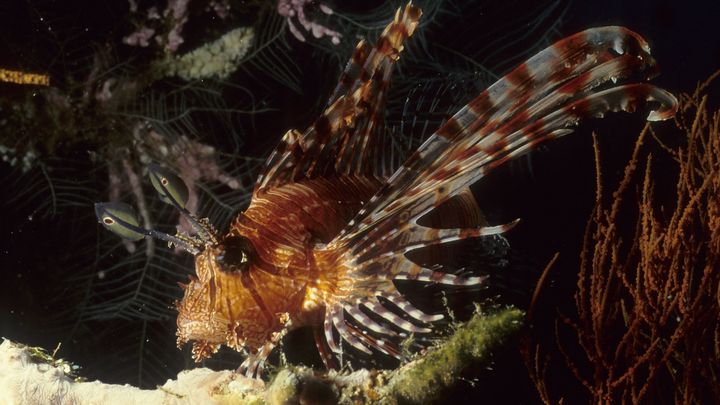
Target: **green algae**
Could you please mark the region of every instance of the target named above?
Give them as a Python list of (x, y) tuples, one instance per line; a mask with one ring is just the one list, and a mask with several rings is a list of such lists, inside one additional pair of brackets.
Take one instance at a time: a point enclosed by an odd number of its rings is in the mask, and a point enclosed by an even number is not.
[(221, 400), (223, 404), (265, 403), (270, 404), (314, 403), (369, 404), (426, 403), (439, 397), (443, 390), (452, 386), (461, 379), (463, 371), (468, 368), (489, 363), (492, 355), (505, 346), (523, 325), (525, 313), (517, 308), (509, 307), (489, 313), (476, 312), (469, 321), (457, 325), (453, 334), (412, 361), (393, 371), (371, 370), (359, 370), (349, 374), (332, 371), (322, 374), (305, 367), (289, 367), (279, 370), (263, 392), (255, 392), (249, 397), (246, 391), (236, 397), (232, 394), (223, 394)]
[(387, 386), (380, 390), (383, 402), (390, 403), (402, 402), (421, 403), (437, 397), (441, 390), (450, 386), (457, 380), (464, 369), (473, 364), (489, 362), (490, 356), (499, 349), (522, 327), (524, 312), (516, 308), (510, 307), (491, 314), (476, 313), (469, 321), (459, 326), (455, 332), (443, 343), (431, 349), (423, 356), (393, 372), (389, 377)]

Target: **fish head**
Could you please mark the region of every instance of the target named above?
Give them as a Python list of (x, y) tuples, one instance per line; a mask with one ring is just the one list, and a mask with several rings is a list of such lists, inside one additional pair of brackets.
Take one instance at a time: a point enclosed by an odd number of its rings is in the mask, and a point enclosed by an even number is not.
[(281, 317), (275, 315), (264, 298), (268, 286), (253, 261), (256, 257), (252, 242), (247, 237), (231, 234), (221, 239), (217, 245), (207, 247), (195, 257), (196, 274), (184, 288), (184, 298), (177, 303), (178, 314), (177, 321), (178, 346), (193, 340), (193, 358), (198, 361), (213, 355), (223, 344), (237, 351), (254, 353), (283, 328)]

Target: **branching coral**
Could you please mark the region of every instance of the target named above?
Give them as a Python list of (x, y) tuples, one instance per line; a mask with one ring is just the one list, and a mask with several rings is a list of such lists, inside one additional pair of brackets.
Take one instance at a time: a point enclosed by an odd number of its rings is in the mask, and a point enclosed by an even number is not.
[(261, 380), (250, 379), (230, 371), (214, 371), (204, 368), (181, 372), (176, 380), (170, 380), (155, 390), (141, 390), (134, 387), (105, 384), (98, 382), (72, 382), (62, 367), (73, 367), (69, 362), (45, 355), (33, 361), (32, 353), (45, 353), (39, 348), (29, 348), (7, 341), (0, 345), (0, 359), (6, 360), (0, 368), (0, 385), (8, 395), (21, 402), (40, 403), (60, 398), (64, 401), (93, 402), (105, 398), (117, 402), (187, 404), (198, 403), (217, 404), (258, 403), (278, 404), (301, 403), (382, 403), (386, 404), (405, 403), (426, 403), (437, 397), (442, 390), (460, 379), (462, 370), (472, 364), (487, 364), (492, 356), (522, 325), (523, 312), (513, 308), (506, 308), (490, 314), (477, 314), (468, 322), (459, 326), (453, 335), (423, 355), (393, 371), (361, 370), (350, 373), (332, 371), (323, 375), (305, 367), (293, 367), (280, 369), (267, 387)]
[[(301, 31), (292, 21), (293, 17), (296, 17), (298, 21), (305, 31), (310, 32), (316, 38), (329, 37), (332, 43), (336, 45), (340, 43), (341, 34), (317, 22), (309, 20), (305, 13), (305, 7), (314, 2), (307, 0), (278, 0), (277, 5), (277, 11), (281, 16), (285, 17), (290, 31), (295, 38), (302, 42), (305, 42), (305, 38)], [(324, 13), (328, 15), (333, 15), (333, 9), (321, 3), (318, 8)]]
[[(719, 72), (690, 95), (682, 95), (682, 111), (676, 119), (676, 127), (686, 138), (684, 147), (673, 149), (660, 142), (652, 128), (646, 126), (637, 141), (632, 157), (617, 188), (607, 204), (598, 163), (596, 206), (586, 228), (575, 300), (577, 317), (558, 317), (557, 345), (566, 367), (585, 389), (591, 403), (648, 403), (671, 398), (677, 403), (699, 403), (720, 398), (720, 223), (720, 111), (708, 111), (708, 97), (702, 93)], [(552, 386), (550, 375), (559, 371), (551, 367), (552, 349), (526, 341), (525, 355), (530, 374), (543, 400), (548, 404), (567, 396), (572, 388)], [(653, 135), (678, 168), (672, 204), (667, 204), (661, 196), (667, 183), (656, 156), (641, 153), (649, 133)], [(562, 338), (569, 334), (577, 339), (576, 345)], [(599, 148), (596, 143), (596, 160), (600, 163)], [(634, 227), (628, 219), (636, 216)]]
[(255, 32), (250, 28), (237, 28), (228, 32), (215, 41), (206, 44), (179, 57), (171, 57), (159, 63), (159, 69), (169, 76), (176, 76), (188, 81), (207, 78), (226, 79), (234, 72), (239, 61), (246, 55), (252, 44)]
[[(162, 18), (155, 7), (151, 7), (146, 11), (147, 19), (146, 23), (155, 20), (166, 22), (167, 27), (167, 34), (163, 35), (156, 35), (157, 29), (145, 25), (141, 25), (132, 33), (123, 38), (123, 42), (127, 45), (145, 47), (149, 46), (150, 40), (154, 37), (157, 43), (164, 46), (165, 51), (169, 53), (174, 53), (184, 41), (182, 34), (183, 28), (188, 20), (188, 10), (189, 0), (168, 0), (167, 5), (162, 14)], [(134, 13), (138, 11), (137, 4), (132, 0), (130, 0), (130, 10)]]
[[(134, 131), (139, 142), (135, 146), (142, 162), (148, 163), (154, 160), (159, 160), (171, 164), (178, 170), (178, 174), (187, 182), (189, 193), (186, 208), (192, 213), (196, 213), (199, 205), (199, 187), (202, 182), (213, 183), (220, 183), (232, 190), (239, 190), (242, 186), (240, 181), (224, 171), (219, 164), (215, 148), (211, 146), (203, 144), (184, 135), (180, 136), (174, 143), (169, 143), (167, 138), (152, 130), (147, 131), (141, 126)], [(178, 231), (189, 233), (195, 232), (185, 217), (179, 216)], [(141, 202), (138, 199), (138, 205), (142, 213)], [(152, 226), (148, 222), (145, 226)], [(133, 192), (136, 197), (139, 193)]]

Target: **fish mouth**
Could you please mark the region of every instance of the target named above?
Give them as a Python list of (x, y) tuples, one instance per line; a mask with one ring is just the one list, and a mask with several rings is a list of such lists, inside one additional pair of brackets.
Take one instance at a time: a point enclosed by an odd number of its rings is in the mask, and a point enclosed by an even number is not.
[(200, 322), (189, 322), (178, 327), (189, 332), (183, 333), (187, 340), (208, 340), (204, 329), (208, 328)]
[(216, 322), (197, 320), (182, 320), (178, 319), (177, 326), (178, 346), (190, 341), (204, 341), (208, 343), (225, 343), (227, 331), (225, 327), (220, 327)]

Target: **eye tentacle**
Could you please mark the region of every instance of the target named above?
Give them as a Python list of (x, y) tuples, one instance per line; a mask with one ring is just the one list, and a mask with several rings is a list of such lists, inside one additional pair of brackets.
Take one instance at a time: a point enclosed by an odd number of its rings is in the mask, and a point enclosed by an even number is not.
[(199, 247), (189, 238), (184, 238), (167, 234), (153, 229), (147, 229), (140, 226), (137, 217), (132, 209), (129, 205), (118, 202), (95, 203), (95, 210), (98, 221), (107, 229), (119, 236), (125, 239), (137, 241), (145, 237), (149, 237), (166, 241), (183, 249), (194, 255), (198, 254), (200, 251)]
[(189, 193), (186, 185), (181, 179), (170, 171), (156, 164), (152, 163), (148, 165), (148, 169), (151, 182), (163, 201), (172, 205), (186, 218), (205, 244), (216, 245), (217, 243), (216, 233), (212, 226), (206, 221), (197, 218), (185, 208)]

